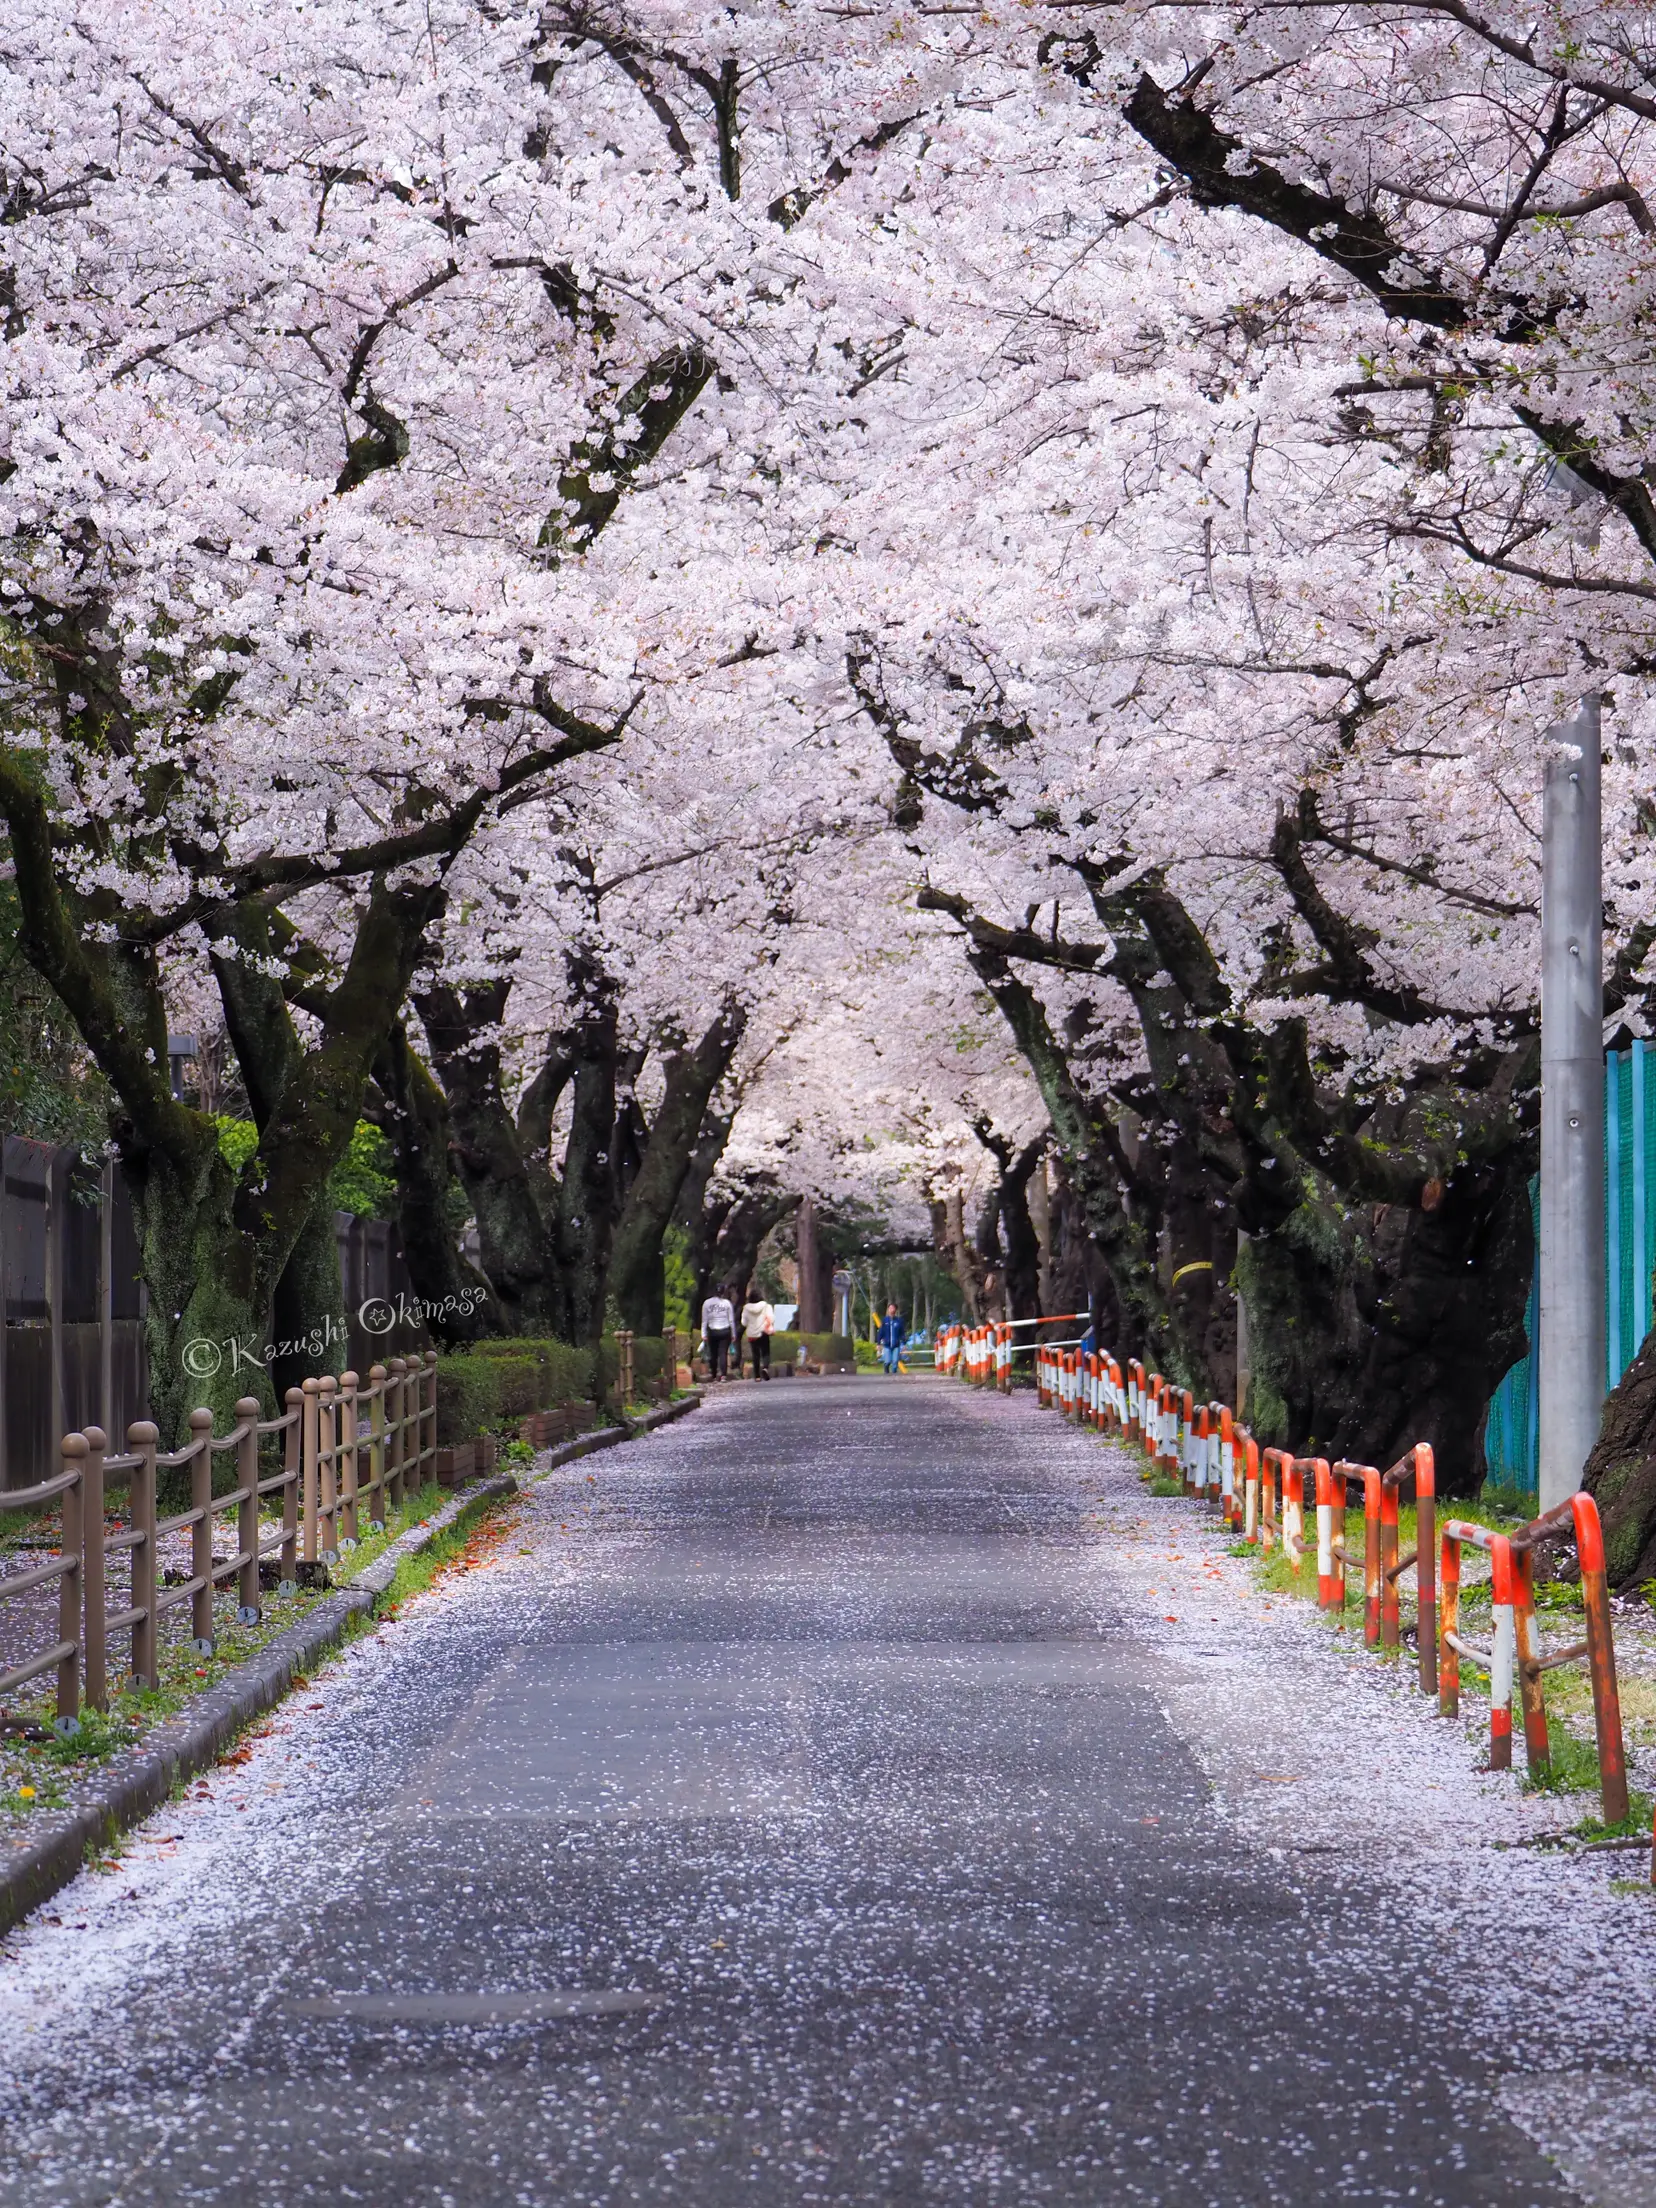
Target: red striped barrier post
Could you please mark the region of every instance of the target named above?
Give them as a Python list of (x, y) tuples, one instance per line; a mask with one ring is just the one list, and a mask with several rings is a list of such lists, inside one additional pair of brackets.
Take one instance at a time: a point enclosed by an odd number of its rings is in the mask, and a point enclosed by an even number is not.
[[(1511, 1768), (1512, 1723), (1511, 1704), (1515, 1651), (1514, 1582), (1511, 1540), (1480, 1526), (1452, 1519), (1444, 1527), (1442, 1558), (1443, 1600), (1439, 1634), (1442, 1652), (1439, 1689), (1440, 1709), (1449, 1717), (1458, 1714), (1459, 1656), (1467, 1656), (1487, 1666), (1491, 1679), (1490, 1769)], [(1468, 1543), (1485, 1549), (1490, 1553), (1493, 1614), (1492, 1645), (1486, 1649), (1465, 1639), (1459, 1632), (1460, 1548)]]
[(1218, 1473), (1220, 1507), (1223, 1523), (1233, 1530), (1238, 1522), (1235, 1431), (1229, 1406), (1219, 1406)]
[(1259, 1523), (1260, 1545), (1267, 1552), (1277, 1545), (1277, 1516), (1279, 1469), (1285, 1453), (1274, 1447), (1268, 1447), (1262, 1452), (1260, 1466), (1260, 1506)]
[(1461, 1544), (1446, 1526), (1441, 1538), (1439, 1628), (1438, 1702), (1440, 1714), (1449, 1718), (1457, 1717), (1459, 1709), (1459, 1604)]
[(1380, 1476), (1377, 1468), (1365, 1466), (1361, 1468), (1364, 1484), (1364, 1635), (1366, 1644), (1374, 1648), (1380, 1646), (1382, 1598), (1381, 1581), (1383, 1568), (1380, 1489)]
[(1243, 1541), (1249, 1545), (1260, 1545), (1261, 1490), (1260, 1452), (1256, 1440), (1249, 1434), (1244, 1440), (1243, 1491)]
[(1602, 1529), (1595, 1498), (1579, 1491), (1569, 1498), (1575, 1527), (1588, 1648), (1588, 1662), (1600, 1765), (1602, 1818), (1607, 1825), (1623, 1823), (1629, 1814), (1627, 1777)]
[[(1343, 1550), (1344, 1522), (1344, 1481), (1332, 1471), (1325, 1460), (1316, 1460), (1315, 1502), (1317, 1533), (1318, 1603), (1322, 1610), (1343, 1610), (1346, 1590)], [(1340, 1539), (1340, 1552), (1337, 1563), (1335, 1545), (1336, 1529)]]
[[(1514, 1640), (1531, 1770), (1544, 1769), (1551, 1762), (1542, 1685), (1543, 1673), (1586, 1658), (1593, 1700), (1603, 1819), (1609, 1825), (1621, 1824), (1629, 1813), (1627, 1779), (1601, 1521), (1594, 1497), (1578, 1492), (1510, 1537), (1513, 1556)], [(1586, 1640), (1551, 1656), (1543, 1656), (1533, 1602), (1531, 1553), (1536, 1544), (1563, 1534), (1574, 1538), (1580, 1569)]]
[(1532, 1775), (1548, 1771), (1551, 1759), (1542, 1679), (1543, 1665), (1534, 1605), (1532, 1556), (1528, 1550), (1511, 1547), (1514, 1659), (1525, 1740), (1527, 1768)]
[(1490, 1768), (1511, 1768), (1512, 1732), (1511, 1700), (1515, 1650), (1512, 1557), (1509, 1539), (1494, 1535), (1489, 1544), (1491, 1556), (1493, 1636), (1491, 1672)]
[(1297, 1577), (1302, 1569), (1305, 1550), (1305, 1519), (1304, 1512), (1305, 1472), (1308, 1466), (1315, 1472), (1322, 1460), (1300, 1459), (1285, 1455), (1281, 1466), (1283, 1486), (1283, 1550), (1290, 1567)]
[(1437, 1639), (1437, 1616), (1435, 1510), (1435, 1457), (1430, 1445), (1418, 1443), (1411, 1453), (1415, 1479), (1417, 1518), (1415, 1560), (1417, 1583), (1417, 1624), (1418, 1676), (1421, 1693), (1436, 1694)]
[(1399, 1560), (1399, 1505), (1397, 1484), (1388, 1476), (1383, 1476), (1380, 1485), (1380, 1644), (1383, 1651), (1397, 1650), (1400, 1645), (1400, 1602), (1398, 1584)]
[(1137, 1359), (1129, 1360), (1127, 1371), (1127, 1439), (1129, 1443), (1142, 1445), (1145, 1408), (1146, 1377), (1142, 1364)]
[(1186, 1388), (1179, 1395), (1179, 1477), (1188, 1496), (1197, 1494), (1197, 1398)]

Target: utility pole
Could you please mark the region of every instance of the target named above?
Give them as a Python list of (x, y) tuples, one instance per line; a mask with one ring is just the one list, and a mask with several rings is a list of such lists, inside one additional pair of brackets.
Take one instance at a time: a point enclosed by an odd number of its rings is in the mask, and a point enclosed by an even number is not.
[(1566, 1500), (1580, 1485), (1584, 1465), (1597, 1437), (1606, 1385), (1600, 699), (1594, 694), (1548, 734), (1568, 749), (1546, 763), (1543, 802), (1542, 977), (1542, 1087), (1539, 1282), (1539, 1501), (1543, 1512)]

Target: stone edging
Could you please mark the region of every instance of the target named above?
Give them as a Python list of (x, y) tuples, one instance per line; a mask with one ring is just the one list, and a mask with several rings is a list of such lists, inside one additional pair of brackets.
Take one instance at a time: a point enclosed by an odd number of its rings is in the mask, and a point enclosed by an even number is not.
[(617, 1427), (599, 1428), (550, 1450), (544, 1461), (528, 1478), (537, 1480), (564, 1465), (596, 1452), (644, 1435), (696, 1409), (704, 1398), (701, 1390), (694, 1390), (679, 1399)]
[[(518, 1480), (505, 1473), (468, 1484), (423, 1523), (406, 1531), (347, 1585), (327, 1595), (303, 1618), (183, 1711), (157, 1726), (131, 1748), (111, 1758), (73, 1788), (68, 1806), (40, 1822), (0, 1860), (0, 1934), (78, 1875), (91, 1848), (112, 1846), (120, 1833), (166, 1802), (174, 1787), (213, 1765), (239, 1731), (282, 1699), (295, 1681), (342, 1640), (353, 1618), (372, 1615), (389, 1591), (400, 1562), (423, 1551), (436, 1537), (519, 1491)], [(703, 1398), (697, 1391), (621, 1427), (599, 1430), (554, 1450), (535, 1478), (581, 1456), (636, 1438), (695, 1409)]]

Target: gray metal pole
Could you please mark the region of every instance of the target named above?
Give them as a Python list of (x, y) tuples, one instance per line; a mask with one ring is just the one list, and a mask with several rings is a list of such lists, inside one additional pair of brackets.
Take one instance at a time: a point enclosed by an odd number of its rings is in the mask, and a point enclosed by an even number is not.
[(1544, 1512), (1575, 1492), (1598, 1431), (1605, 1390), (1604, 1105), (1600, 760), (1600, 700), (1593, 695), (1549, 734), (1576, 749), (1548, 760), (1544, 780), (1542, 924), (1542, 1092), (1539, 1281), (1539, 1502)]

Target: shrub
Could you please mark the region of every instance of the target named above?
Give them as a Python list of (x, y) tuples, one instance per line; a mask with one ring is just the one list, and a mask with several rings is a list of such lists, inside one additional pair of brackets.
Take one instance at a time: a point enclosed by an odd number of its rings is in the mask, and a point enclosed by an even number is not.
[(438, 1357), (437, 1368), (437, 1445), (454, 1446), (476, 1438), (492, 1429), (501, 1418), (501, 1384), (498, 1360), (463, 1354)]
[(489, 1368), (498, 1376), (498, 1418), (503, 1424), (513, 1425), (533, 1412), (547, 1408), (548, 1374), (545, 1362), (536, 1355), (509, 1356), (488, 1359)]
[(550, 1338), (522, 1337), (500, 1337), (473, 1344), (472, 1355), (498, 1360), (533, 1359), (542, 1374), (540, 1399), (528, 1408), (541, 1409), (591, 1400), (593, 1360), (590, 1351)]

